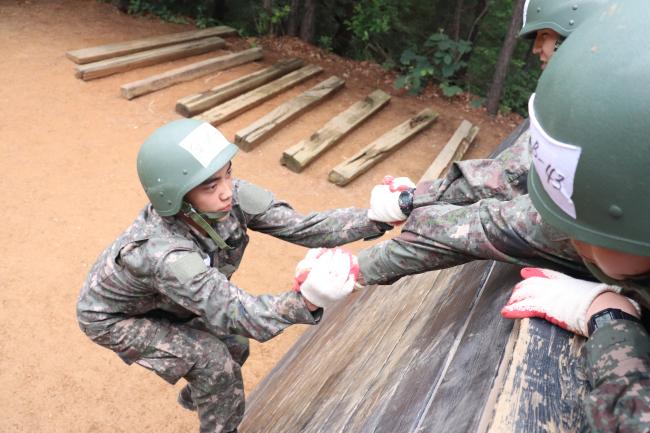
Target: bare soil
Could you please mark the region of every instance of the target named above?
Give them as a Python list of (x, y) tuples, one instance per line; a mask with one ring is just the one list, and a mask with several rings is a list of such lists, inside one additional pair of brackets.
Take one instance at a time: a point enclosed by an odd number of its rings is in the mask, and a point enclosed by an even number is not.
[[(349, 61), (289, 38), (257, 40), (267, 51), (263, 62), (241, 66), (129, 101), (119, 97), (119, 85), (211, 56), (205, 55), (135, 70), (86, 83), (74, 77), (73, 63), (63, 55), (68, 50), (192, 29), (189, 25), (166, 24), (155, 19), (124, 15), (108, 4), (92, 0), (16, 1), (0, 1), (0, 40), (3, 46), (0, 67), (0, 193), (3, 205), (0, 233), (3, 248), (0, 270), (0, 432), (96, 433), (197, 431), (197, 416), (175, 404), (177, 390), (141, 367), (128, 367), (112, 353), (91, 343), (77, 328), (74, 305), (85, 275), (99, 253), (132, 221), (147, 200), (136, 177), (135, 158), (140, 142), (158, 126), (179, 116), (172, 110), (177, 99), (260, 68), (283, 56), (297, 56), (324, 66), (326, 73), (237, 117), (220, 128), (229, 137), (282, 102), (335, 73), (347, 79), (346, 90), (290, 124), (250, 153), (241, 153), (235, 160), (235, 176), (259, 183), (304, 212), (335, 207), (366, 206), (371, 187), (387, 173), (419, 178), (464, 117), (482, 128), (468, 158), (485, 157), (515, 125), (517, 118), (489, 119), (482, 110), (468, 109), (466, 97), (448, 101), (437, 97), (433, 87), (422, 97), (398, 96), (391, 86), (392, 76), (373, 64)], [(290, 172), (278, 163), (282, 152), (378, 86), (396, 95), (389, 106), (300, 174)], [(342, 189), (327, 182), (327, 172), (346, 157), (427, 106), (441, 113), (438, 123), (350, 185)], [(233, 282), (252, 293), (279, 293), (289, 288), (295, 263), (303, 256), (306, 249), (253, 233), (250, 248)], [(305, 329), (297, 325), (266, 344), (253, 343), (251, 356), (243, 371), (249, 393)], [(244, 49), (250, 41), (231, 39), (231, 49)], [(350, 247), (356, 251), (369, 244), (358, 241)]]

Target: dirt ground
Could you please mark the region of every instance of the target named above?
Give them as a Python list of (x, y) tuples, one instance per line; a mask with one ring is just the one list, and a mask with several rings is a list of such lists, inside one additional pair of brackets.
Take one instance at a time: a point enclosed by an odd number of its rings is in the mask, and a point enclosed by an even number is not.
[[(175, 404), (177, 390), (141, 367), (128, 367), (114, 354), (91, 343), (78, 329), (75, 316), (75, 300), (86, 274), (98, 254), (132, 221), (146, 201), (138, 181), (134, 162), (139, 145), (148, 134), (163, 123), (179, 117), (172, 110), (177, 99), (260, 68), (260, 62), (242, 66), (129, 101), (119, 97), (119, 85), (210, 56), (205, 55), (85, 82), (74, 78), (73, 64), (63, 54), (68, 50), (190, 29), (187, 25), (166, 24), (153, 19), (126, 16), (107, 4), (91, 0), (21, 1), (0, 0), (0, 38), (3, 58), (0, 64), (0, 172), (0, 192), (3, 204), (1, 234), (3, 253), (0, 262), (0, 432), (94, 432), (197, 432), (196, 416)], [(480, 126), (481, 132), (468, 157), (485, 157), (516, 124), (510, 119), (489, 120), (481, 110), (470, 110), (464, 101), (449, 102), (430, 96), (418, 98), (395, 96), (389, 106), (300, 174), (292, 173), (277, 163), (283, 150), (313, 132), (321, 124), (379, 86), (390, 92), (389, 76), (372, 65), (343, 60), (290, 39), (262, 41), (267, 50), (264, 66), (283, 55), (300, 55), (325, 67), (326, 72), (221, 126), (228, 137), (274, 107), (336, 72), (348, 80), (346, 90), (289, 125), (250, 153), (242, 153), (235, 159), (235, 175), (265, 186), (303, 212), (349, 206), (365, 207), (371, 187), (387, 173), (419, 178), (464, 117)], [(429, 105), (441, 114), (438, 123), (346, 188), (341, 188), (327, 182), (327, 172), (335, 165), (386, 131)], [(233, 283), (253, 293), (279, 293), (289, 288), (295, 263), (302, 257), (306, 249), (253, 233), (250, 247)], [(266, 344), (253, 343), (251, 356), (243, 371), (248, 393), (292, 345), (304, 329), (297, 326)], [(359, 241), (351, 246), (355, 251), (368, 244)], [(241, 39), (232, 48), (244, 48)]]

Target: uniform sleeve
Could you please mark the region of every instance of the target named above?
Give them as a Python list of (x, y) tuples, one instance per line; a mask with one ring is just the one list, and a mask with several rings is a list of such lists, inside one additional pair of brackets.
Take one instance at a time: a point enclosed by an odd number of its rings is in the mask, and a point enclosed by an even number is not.
[(529, 140), (529, 133), (527, 129), (518, 138), (512, 146), (506, 149), (493, 159), (482, 159), (458, 161), (452, 165), (444, 178), (432, 181), (421, 182), (417, 187), (414, 199), (414, 207), (430, 205), (441, 202), (459, 205), (467, 205), (486, 198), (495, 198), (503, 201), (512, 199), (526, 193), (528, 172), (531, 163), (528, 146)]
[[(155, 265), (153, 271), (152, 284), (157, 291), (182, 307), (203, 318), (210, 329), (218, 333), (243, 335), (259, 341), (265, 341), (275, 336), (288, 326), (299, 323), (314, 324), (320, 320), (319, 313), (313, 314), (309, 311), (300, 295), (294, 292), (289, 292), (275, 296), (271, 295), (252, 296), (229, 282), (227, 278), (216, 269), (206, 265), (198, 251), (173, 251), (152, 261)], [(127, 267), (132, 263), (137, 267), (141, 262), (151, 260), (140, 248), (122, 259)]]
[(308, 247), (333, 247), (361, 239), (371, 239), (381, 235), (392, 226), (367, 219), (367, 209), (349, 208), (337, 209), (303, 215), (297, 212), (286, 202), (274, 200), (268, 209), (252, 218), (248, 223), (248, 227), (253, 230), (265, 233), (290, 242)]
[(585, 345), (587, 360), (587, 370), (592, 389), (586, 400), (586, 413), (593, 433), (636, 432), (634, 433), (650, 432), (650, 338), (642, 325), (631, 321), (619, 320), (597, 329)]
[(497, 199), (486, 199), (469, 206), (460, 206), (441, 204), (416, 208), (408, 218), (400, 235), (360, 252), (359, 259), (361, 273), (366, 284), (388, 284), (406, 275), (450, 267), (474, 260), (492, 259), (516, 264), (543, 267), (552, 267), (568, 273), (585, 274), (584, 267), (565, 235), (557, 232), (543, 222), (528, 197), (524, 195), (508, 201), (501, 201)]

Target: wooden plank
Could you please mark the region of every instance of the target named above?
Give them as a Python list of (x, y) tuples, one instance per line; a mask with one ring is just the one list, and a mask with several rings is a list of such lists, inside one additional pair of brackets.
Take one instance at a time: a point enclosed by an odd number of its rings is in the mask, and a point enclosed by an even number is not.
[(156, 36), (135, 40), (109, 44), (69, 51), (65, 55), (74, 62), (78, 64), (84, 64), (115, 57), (123, 56), (129, 54), (184, 42), (216, 36), (229, 36), (237, 33), (235, 29), (227, 26), (218, 26), (205, 29)]
[(312, 65), (308, 65), (300, 69), (290, 73), (267, 84), (230, 100), (199, 115), (193, 118), (209, 122), (215, 126), (226, 121), (262, 102), (318, 74), (323, 70), (320, 66)]
[(472, 125), (469, 121), (463, 120), (454, 134), (438, 155), (422, 177), (422, 180), (432, 180), (438, 178), (449, 166), (453, 161), (461, 159), (475, 138), (479, 131), (478, 127)]
[(220, 56), (174, 69), (140, 80), (125, 84), (121, 86), (121, 93), (124, 98), (130, 99), (168, 87), (181, 82), (189, 81), (202, 76), (221, 70), (260, 59), (263, 56), (261, 48), (257, 47), (243, 51)]
[(511, 432), (516, 433), (539, 433), (551, 431), (559, 433), (588, 432), (589, 428), (582, 403), (586, 397), (589, 387), (581, 353), (585, 338), (574, 335), (540, 319), (524, 319), (519, 322), (519, 330), (507, 373), (506, 380), (495, 405), (485, 407), (485, 412), (494, 414), (487, 433)]
[(202, 92), (185, 97), (178, 100), (175, 108), (178, 113), (186, 117), (193, 116), (241, 94), (264, 84), (303, 66), (303, 61), (296, 58), (284, 59), (267, 68), (252, 73)]
[(381, 90), (376, 90), (367, 97), (356, 103), (327, 122), (323, 127), (308, 138), (285, 150), (280, 162), (294, 172), (300, 172), (315, 159), (328, 149), (332, 147), (367, 119), (387, 104), (390, 100), (390, 96)]
[(439, 114), (429, 109), (425, 109), (410, 119), (385, 134), (330, 171), (328, 178), (329, 181), (340, 186), (344, 186), (371, 168), (371, 167), (384, 159), (400, 146), (419, 132), (432, 124), (438, 117)]
[(85, 80), (90, 80), (141, 67), (190, 56), (200, 54), (224, 47), (226, 42), (220, 37), (211, 37), (155, 49), (135, 53), (119, 57), (99, 61), (83, 65), (76, 66), (76, 77)]
[(269, 113), (235, 134), (235, 142), (239, 148), (245, 151), (249, 151), (260, 142), (264, 140), (276, 130), (322, 101), (344, 86), (345, 80), (335, 76), (332, 76), (303, 93), (279, 106)]

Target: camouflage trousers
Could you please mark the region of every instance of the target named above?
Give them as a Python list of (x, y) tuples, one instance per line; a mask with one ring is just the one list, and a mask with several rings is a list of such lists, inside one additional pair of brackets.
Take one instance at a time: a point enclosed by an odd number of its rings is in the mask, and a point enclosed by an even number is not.
[[(134, 362), (154, 372), (169, 383), (174, 384), (183, 377), (187, 382), (192, 401), (198, 412), (201, 433), (222, 433), (234, 431), (242, 420), (245, 406), (241, 366), (248, 356), (248, 339), (240, 336), (216, 336), (206, 330), (200, 319), (182, 323), (174, 323), (165, 319), (151, 318), (132, 318), (120, 322), (112, 326), (109, 332), (95, 338), (91, 337), (95, 342), (116, 352), (126, 362), (130, 364)], [(143, 344), (144, 335), (154, 335), (150, 342)]]

